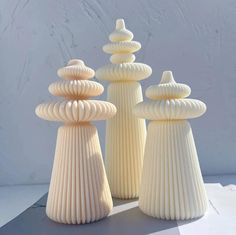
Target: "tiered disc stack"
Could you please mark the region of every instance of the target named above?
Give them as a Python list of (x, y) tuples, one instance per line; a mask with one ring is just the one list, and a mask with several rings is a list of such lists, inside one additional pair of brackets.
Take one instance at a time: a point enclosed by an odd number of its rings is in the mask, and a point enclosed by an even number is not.
[(206, 105), (202, 102), (198, 100), (184, 98), (190, 95), (191, 91), (190, 87), (184, 84), (176, 83), (170, 71), (165, 71), (159, 85), (150, 86), (146, 91), (146, 95), (151, 101), (139, 103), (134, 110), (135, 114), (139, 117), (151, 120), (148, 126), (147, 138), (145, 149), (143, 170), (140, 190), (139, 203), (140, 209), (145, 213), (151, 216), (163, 219), (179, 220), (188, 219), (199, 217), (205, 213), (207, 206), (207, 198), (202, 177), (195, 145), (190, 124), (186, 119), (195, 118), (201, 116), (206, 110)]
[(86, 80), (94, 77), (94, 71), (86, 66), (81, 60), (70, 60), (67, 66), (58, 70), (58, 75), (64, 79), (54, 83), (49, 86), (49, 90), (54, 96), (63, 96), (66, 100), (41, 104), (36, 109), (36, 114), (40, 117), (47, 120), (65, 122), (58, 130), (57, 141), (53, 166), (46, 210), (48, 217), (55, 221), (63, 223), (74, 224), (89, 223), (100, 219), (108, 215), (112, 208), (112, 200), (103, 162), (98, 135), (96, 127), (91, 124), (90, 121), (107, 119), (111, 117), (116, 113), (116, 109), (114, 105), (108, 102), (95, 100), (88, 100), (89, 97), (100, 95), (103, 91), (103, 86), (96, 82)]
[(118, 19), (116, 22), (116, 30), (110, 34), (109, 38), (111, 42), (103, 47), (104, 52), (111, 54), (110, 60), (112, 64), (107, 65), (101, 68), (96, 71), (96, 77), (102, 80), (106, 80), (110, 82), (107, 93), (107, 100), (114, 104), (117, 108), (117, 114), (107, 122), (106, 135), (106, 150), (105, 163), (107, 171), (107, 175), (111, 190), (113, 196), (119, 198), (126, 199), (138, 197), (143, 159), (143, 155), (146, 136), (146, 130), (145, 121), (136, 117), (132, 112), (135, 105), (143, 100), (141, 85), (138, 81), (146, 78), (151, 75), (152, 71), (148, 65), (140, 63), (135, 63), (135, 57), (133, 53), (137, 51), (141, 48), (140, 42), (132, 41), (134, 34), (125, 28), (124, 20)]

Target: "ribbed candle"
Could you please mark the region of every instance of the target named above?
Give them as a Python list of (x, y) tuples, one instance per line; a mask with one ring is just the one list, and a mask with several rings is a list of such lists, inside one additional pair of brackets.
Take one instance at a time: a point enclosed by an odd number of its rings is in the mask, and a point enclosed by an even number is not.
[(103, 47), (103, 50), (107, 53), (113, 54), (110, 59), (112, 63), (101, 68), (96, 71), (96, 76), (98, 79), (107, 80), (110, 82), (107, 92), (107, 100), (112, 103), (117, 107), (117, 115), (107, 121), (106, 134), (106, 145), (105, 161), (108, 179), (110, 186), (112, 195), (115, 197), (124, 199), (135, 198), (139, 196), (139, 189), (143, 159), (143, 155), (146, 136), (146, 130), (145, 121), (136, 117), (133, 113), (132, 110), (135, 105), (143, 100), (141, 85), (138, 81), (146, 78), (151, 75), (152, 69), (148, 66), (141, 63), (134, 63), (135, 57), (133, 53), (141, 48), (141, 43), (132, 40), (133, 34), (125, 28), (124, 20), (120, 19), (116, 21), (116, 28), (114, 32), (110, 34), (109, 38), (111, 42)]
[(106, 119), (111, 117), (116, 113), (116, 109), (114, 105), (108, 102), (93, 100), (88, 100), (88, 97), (99, 95), (103, 92), (103, 86), (97, 83), (85, 80), (94, 76), (94, 71), (83, 64), (82, 60), (70, 60), (67, 66), (58, 70), (58, 75), (66, 80), (53, 83), (49, 87), (49, 91), (54, 95), (66, 97), (68, 100), (41, 104), (36, 109), (36, 114), (41, 118), (52, 121), (60, 121), (65, 123), (58, 130), (56, 149), (47, 202), (46, 211), (48, 217), (57, 222), (71, 224), (82, 224), (96, 221), (108, 215), (112, 208), (112, 200), (103, 162), (98, 135), (96, 127), (91, 124), (90, 121)]
[(202, 177), (195, 145), (190, 124), (186, 119), (193, 118), (200, 116), (206, 111), (206, 107), (204, 103), (198, 100), (188, 99), (182, 99), (189, 95), (191, 91), (189, 87), (183, 84), (176, 83), (170, 71), (163, 73), (162, 79), (160, 84), (149, 87), (146, 92), (147, 97), (154, 100), (140, 103), (134, 109), (135, 114), (140, 117), (152, 120), (148, 126), (147, 136), (144, 157), (144, 161), (140, 191), (139, 202), (139, 206), (142, 211), (148, 215), (158, 218), (164, 219), (177, 220), (196, 218), (204, 215), (207, 207), (207, 198)]

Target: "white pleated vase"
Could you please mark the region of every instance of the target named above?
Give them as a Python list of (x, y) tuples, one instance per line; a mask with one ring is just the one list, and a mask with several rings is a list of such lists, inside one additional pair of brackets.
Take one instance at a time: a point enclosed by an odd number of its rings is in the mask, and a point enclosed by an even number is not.
[(106, 176), (98, 137), (96, 128), (93, 125), (89, 124), (75, 125), (69, 125), (60, 127), (58, 131), (57, 141), (54, 161), (46, 209), (48, 217), (55, 221), (63, 223), (74, 224), (89, 223), (100, 219), (108, 215), (112, 208), (112, 200), (107, 179)]
[(177, 121), (153, 121), (148, 124), (148, 133), (146, 143), (145, 154), (139, 200), (139, 208), (145, 213), (151, 216), (162, 219), (181, 220), (195, 218), (202, 216), (205, 212), (207, 207), (207, 198), (201, 173), (194, 141), (191, 128), (188, 121), (183, 120)]
[(74, 59), (69, 61), (67, 66), (59, 69), (57, 74), (64, 79), (53, 83), (49, 86), (49, 90), (53, 95), (65, 97), (65, 100), (54, 102), (49, 102), (38, 105), (35, 112), (40, 118), (51, 121), (59, 121), (64, 123), (58, 130), (56, 149), (50, 184), (46, 209), (46, 213), (50, 219), (60, 223), (73, 224), (81, 224), (93, 222), (106, 217), (112, 209), (113, 203), (102, 157), (98, 134), (96, 127), (91, 124), (91, 121), (108, 119), (115, 115), (116, 109), (114, 105), (108, 102), (97, 100), (89, 100), (88, 97), (100, 95), (104, 90), (103, 86), (96, 82), (87, 80), (94, 76), (94, 71), (85, 65), (81, 60)]
[(160, 219), (175, 220), (182, 220), (196, 218), (203, 216), (207, 208), (208, 201), (202, 177), (195, 145), (190, 124), (187, 119), (195, 118), (201, 116), (206, 110), (206, 105), (199, 100), (185, 98), (190, 95), (191, 91), (190, 87), (184, 84), (176, 83), (174, 79), (171, 71), (165, 71), (159, 84), (148, 87), (146, 91), (146, 95), (150, 100), (137, 104), (133, 112), (139, 117), (151, 120), (148, 126), (144, 157), (139, 199), (139, 208), (146, 214)]
[(121, 82), (119, 83), (113, 83), (109, 85), (107, 92), (108, 96), (107, 100), (112, 103), (117, 107), (117, 114), (111, 119), (107, 120), (105, 153), (106, 159), (105, 164), (110, 187), (113, 197), (125, 199), (134, 198), (138, 197), (139, 188), (140, 184), (144, 149), (146, 138), (146, 127), (145, 120), (135, 117), (131, 109), (139, 102), (143, 101), (141, 86), (138, 82)]
[(110, 43), (106, 44), (103, 48), (104, 52), (111, 54), (110, 59), (111, 63), (100, 68), (96, 71), (96, 77), (102, 80), (106, 80), (110, 82), (107, 92), (107, 100), (114, 104), (117, 109), (117, 114), (111, 119), (107, 121), (106, 134), (105, 157), (105, 162), (109, 184), (111, 189), (112, 196), (117, 198), (126, 199), (137, 198), (139, 194), (139, 190), (143, 160), (144, 146), (145, 148), (146, 128), (145, 121), (137, 117), (133, 114), (133, 109), (135, 105), (143, 100), (142, 90), (139, 81), (145, 79), (151, 75), (152, 70), (148, 65), (141, 63), (136, 63), (134, 52), (138, 51), (141, 47), (140, 43), (133, 40), (133, 33), (126, 29), (124, 20), (119, 18), (116, 22), (116, 28), (109, 36)]

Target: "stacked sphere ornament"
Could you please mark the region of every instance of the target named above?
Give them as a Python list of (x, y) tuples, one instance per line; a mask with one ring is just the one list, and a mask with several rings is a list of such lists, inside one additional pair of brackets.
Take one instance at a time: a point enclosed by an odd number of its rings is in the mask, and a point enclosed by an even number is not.
[(135, 105), (143, 100), (141, 85), (138, 81), (142, 80), (150, 76), (153, 70), (148, 65), (140, 63), (135, 63), (135, 57), (134, 52), (138, 51), (141, 47), (140, 42), (132, 41), (133, 37), (133, 33), (126, 29), (123, 18), (116, 21), (116, 29), (110, 34), (109, 38), (111, 42), (103, 47), (104, 52), (111, 54), (110, 60), (112, 64), (109, 64), (101, 68), (96, 71), (96, 77), (102, 80), (106, 80), (110, 82), (107, 92), (107, 100), (112, 103), (117, 107), (117, 114), (112, 119), (108, 120), (106, 130), (106, 146), (105, 161), (108, 179), (111, 188), (112, 196), (124, 199), (134, 198), (138, 197), (142, 169), (144, 148), (146, 137), (146, 130), (145, 121), (135, 116), (132, 111)]
[(82, 224), (96, 221), (108, 215), (112, 208), (113, 204), (103, 162), (97, 129), (90, 121), (107, 119), (112, 117), (116, 112), (116, 107), (112, 104), (108, 102), (88, 99), (89, 97), (100, 95), (103, 91), (103, 86), (96, 82), (87, 80), (94, 76), (94, 71), (85, 65), (83, 61), (75, 59), (70, 61), (67, 66), (58, 70), (58, 76), (64, 79), (54, 83), (49, 86), (50, 93), (56, 96), (62, 96), (66, 100), (41, 104), (36, 109), (36, 114), (42, 118), (51, 121), (59, 121), (65, 124), (58, 129), (57, 140), (55, 154), (46, 209), (47, 216), (56, 222), (71, 224)]
[(139, 206), (142, 211), (148, 215), (158, 218), (163, 219), (179, 220), (196, 218), (204, 215), (207, 207), (207, 198), (202, 177), (195, 145), (190, 124), (187, 119), (195, 118), (201, 116), (206, 110), (206, 106), (203, 102), (193, 99), (185, 99), (190, 95), (191, 91), (190, 87), (184, 84), (176, 83), (170, 71), (163, 72), (163, 75), (160, 84), (151, 86), (146, 91), (146, 96), (152, 101), (142, 102), (136, 105), (134, 112), (138, 117), (145, 118), (151, 120), (148, 126), (147, 137), (144, 156), (144, 160), (139, 199)]

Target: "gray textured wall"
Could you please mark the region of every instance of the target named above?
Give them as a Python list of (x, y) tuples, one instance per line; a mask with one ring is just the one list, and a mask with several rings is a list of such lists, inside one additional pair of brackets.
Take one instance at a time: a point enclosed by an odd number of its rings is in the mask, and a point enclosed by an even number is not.
[[(191, 0), (115, 1), (43, 0), (0, 0), (0, 69), (1, 73), (0, 100), (0, 184), (29, 183), (35, 183), (48, 182), (51, 170), (58, 124), (41, 120), (36, 117), (34, 113), (35, 106), (41, 102), (54, 99), (48, 92), (47, 88), (50, 83), (57, 80), (56, 70), (63, 65), (71, 58), (81, 58), (89, 65), (95, 69), (109, 62), (109, 56), (104, 54), (100, 48), (108, 41), (108, 35), (114, 28), (115, 18), (124, 17), (127, 26), (135, 35), (134, 39), (142, 43), (142, 48), (136, 55), (138, 61), (148, 63), (153, 69), (153, 76), (142, 82), (144, 90), (148, 85), (158, 82), (163, 70), (173, 70), (176, 80), (190, 85), (192, 89), (191, 97), (200, 99), (206, 102), (208, 106), (208, 111), (203, 117), (191, 121), (200, 159), (201, 166), (204, 174), (225, 174), (236, 173), (236, 104), (236, 54), (236, 29), (235, 25), (236, 17), (236, 1), (230, 0)], [(99, 129), (102, 148), (104, 145), (104, 122), (96, 123)], [(100, 97), (105, 99), (106, 94)]]

